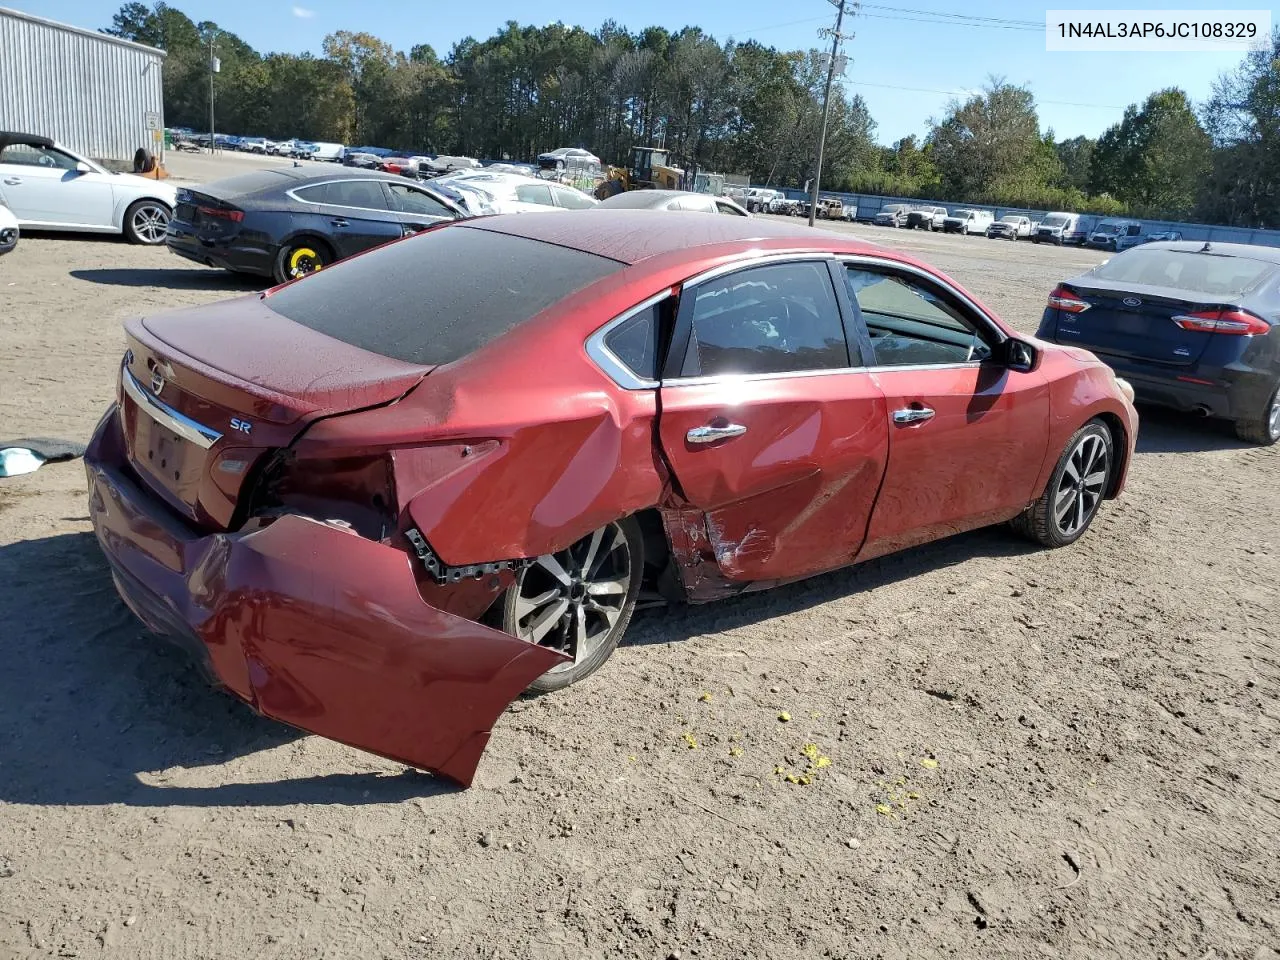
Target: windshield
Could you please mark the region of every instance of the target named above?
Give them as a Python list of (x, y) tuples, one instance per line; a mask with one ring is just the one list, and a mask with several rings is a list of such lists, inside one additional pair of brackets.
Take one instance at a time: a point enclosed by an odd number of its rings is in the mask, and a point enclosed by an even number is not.
[(1068, 221), (1068, 216), (1061, 214), (1050, 214), (1043, 219), (1041, 226), (1052, 227), (1065, 226)]
[(264, 303), (275, 312), (313, 330), (368, 351), (414, 364), (437, 365), (453, 362), (482, 347), (571, 294), (623, 268), (624, 264), (593, 254), (492, 231), (453, 225), (436, 229), (337, 264), (267, 296)]
[(1113, 222), (1105, 222), (1098, 224), (1095, 228), (1095, 233), (1111, 235), (1120, 233), (1124, 228), (1122, 224)]
[(1095, 279), (1119, 283), (1171, 288), (1178, 290), (1224, 297), (1235, 297), (1251, 289), (1276, 272), (1276, 264), (1240, 257), (1138, 246), (1097, 266), (1088, 276)]
[(889, 214), (895, 214), (899, 213), (906, 208), (902, 205), (895, 204), (884, 207), (881, 211), (882, 213)]
[(1016, 216), (1005, 216), (1000, 218), (999, 222), (1016, 225), (1020, 222), (1021, 218)]

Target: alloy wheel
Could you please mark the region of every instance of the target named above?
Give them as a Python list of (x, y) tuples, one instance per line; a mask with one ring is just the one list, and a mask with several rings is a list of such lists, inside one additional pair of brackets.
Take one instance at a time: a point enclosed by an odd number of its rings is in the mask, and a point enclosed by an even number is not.
[(622, 615), (630, 591), (632, 575), (631, 556), (625, 535), (617, 523), (610, 523), (558, 553), (540, 556), (519, 574), (516, 586), (513, 631), (521, 640), (555, 649), (572, 657), (572, 661), (561, 664), (550, 672), (571, 669), (591, 656), (607, 639)]
[(1096, 434), (1088, 434), (1080, 439), (1063, 468), (1052, 502), (1053, 521), (1062, 537), (1073, 537), (1091, 520), (1103, 497), (1109, 466), (1109, 452), (1104, 439)]
[(144, 204), (134, 211), (131, 221), (131, 226), (134, 234), (146, 244), (159, 244), (164, 240), (167, 230), (170, 217), (168, 210), (156, 204)]
[(1269, 435), (1272, 440), (1280, 440), (1280, 391), (1274, 397), (1269, 413), (1268, 422)]

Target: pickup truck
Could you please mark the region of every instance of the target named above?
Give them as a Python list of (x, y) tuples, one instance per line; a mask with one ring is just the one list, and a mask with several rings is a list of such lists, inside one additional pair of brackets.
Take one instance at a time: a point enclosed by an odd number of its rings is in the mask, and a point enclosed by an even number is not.
[(906, 226), (911, 229), (922, 228), (931, 231), (942, 229), (947, 213), (946, 208), (939, 206), (923, 206), (912, 209), (909, 213)]

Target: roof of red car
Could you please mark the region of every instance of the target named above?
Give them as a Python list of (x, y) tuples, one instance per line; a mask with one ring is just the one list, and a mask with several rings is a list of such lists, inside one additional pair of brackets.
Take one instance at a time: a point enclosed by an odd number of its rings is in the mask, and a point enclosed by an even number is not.
[(474, 219), (459, 225), (509, 234), (576, 249), (630, 264), (680, 250), (724, 243), (795, 239), (795, 248), (849, 252), (880, 249), (875, 245), (846, 234), (770, 220), (693, 212), (597, 208), (579, 211), (516, 214)]

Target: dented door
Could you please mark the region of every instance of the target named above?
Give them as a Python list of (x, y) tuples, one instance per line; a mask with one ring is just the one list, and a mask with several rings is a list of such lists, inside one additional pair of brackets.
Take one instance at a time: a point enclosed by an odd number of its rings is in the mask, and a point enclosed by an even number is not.
[(849, 348), (827, 262), (796, 257), (716, 274), (684, 289), (671, 351), (682, 359), (660, 388), (659, 430), (662, 448), (686, 503), (705, 514), (706, 534), (723, 577), (735, 581), (788, 579), (850, 563), (863, 539), (884, 470), (888, 438), (883, 393)]

